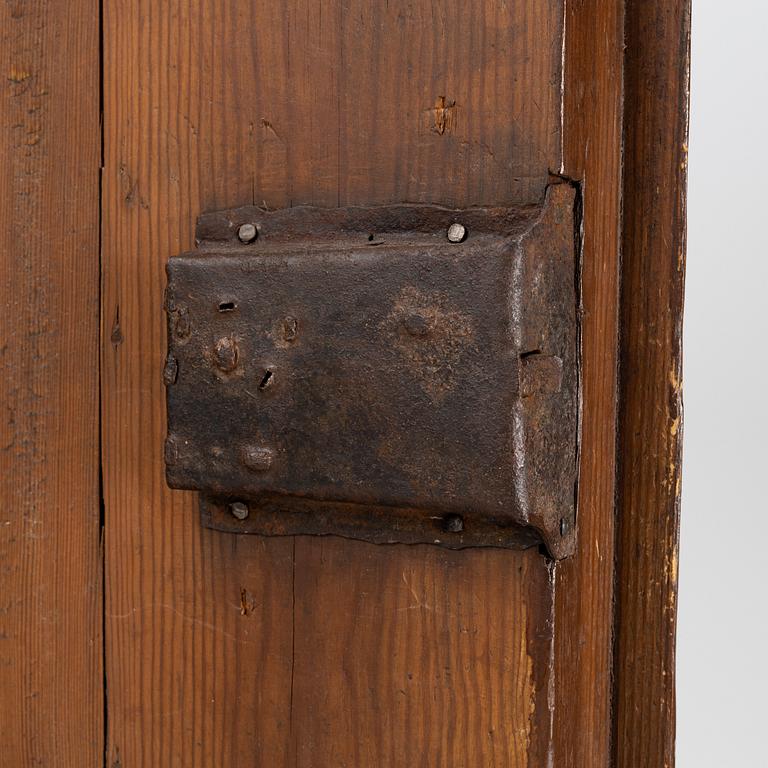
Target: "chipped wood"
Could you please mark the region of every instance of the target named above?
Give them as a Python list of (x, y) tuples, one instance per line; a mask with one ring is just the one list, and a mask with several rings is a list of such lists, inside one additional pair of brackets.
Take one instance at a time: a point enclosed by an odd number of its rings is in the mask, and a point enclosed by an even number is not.
[(625, 66), (623, 252), (621, 333), (617, 564), (617, 612), (615, 670), (614, 760), (617, 768), (651, 768), (674, 765), (675, 717), (675, 642), (682, 437), (682, 325), (686, 234), (685, 201), (687, 164), (687, 121), (690, 45), (690, 0), (670, 2), (630, 0), (627, 5)]

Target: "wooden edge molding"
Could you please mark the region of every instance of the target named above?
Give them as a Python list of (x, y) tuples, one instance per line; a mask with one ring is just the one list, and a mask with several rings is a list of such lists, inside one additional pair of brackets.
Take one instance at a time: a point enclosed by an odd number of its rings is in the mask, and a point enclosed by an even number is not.
[(624, 155), (618, 440), (616, 624), (614, 666), (613, 764), (618, 768), (667, 768), (674, 764), (675, 714), (675, 641), (682, 426), (682, 327), (686, 232), (685, 204), (686, 196), (690, 29), (690, 0), (627, 0), (625, 23), (624, 109)]

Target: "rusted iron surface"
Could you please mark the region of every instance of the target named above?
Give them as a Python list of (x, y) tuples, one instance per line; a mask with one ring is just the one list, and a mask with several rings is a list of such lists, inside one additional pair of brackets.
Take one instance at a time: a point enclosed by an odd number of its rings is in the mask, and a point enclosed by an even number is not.
[[(573, 189), (563, 184), (550, 187), (543, 207), (455, 210), (424, 206), (333, 209), (299, 208), (268, 212), (253, 207), (202, 215), (197, 226), (198, 250), (169, 260), (167, 303), (169, 350), (164, 372), (168, 403), (167, 477), (170, 487), (200, 490), (203, 522), (218, 529), (264, 534), (335, 534), (378, 542), (437, 543), (452, 547), (481, 546), (521, 547), (543, 541), (554, 558), (569, 554), (574, 540), (578, 391)], [(466, 230), (461, 242), (449, 242), (448, 229), (457, 222)], [(254, 224), (257, 235), (244, 245), (241, 227)]]

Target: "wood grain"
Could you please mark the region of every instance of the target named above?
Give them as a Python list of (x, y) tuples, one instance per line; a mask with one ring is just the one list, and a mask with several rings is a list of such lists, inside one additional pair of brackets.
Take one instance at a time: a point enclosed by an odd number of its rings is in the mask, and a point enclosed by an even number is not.
[(674, 765), (675, 713), (675, 637), (682, 432), (682, 322), (685, 258), (685, 208), (690, 30), (690, 2), (683, 0), (670, 3), (629, 1), (626, 16), (624, 184), (619, 445), (620, 456), (615, 685), (615, 765), (619, 768), (651, 768)]
[(427, 547), (382, 547), (338, 539), (236, 537), (199, 528), (194, 495), (168, 491), (163, 480), (163, 265), (169, 255), (191, 247), (194, 220), (199, 211), (254, 202), (274, 207), (303, 203), (329, 205), (407, 200), (460, 205), (540, 200), (551, 169), (560, 167), (560, 84), (562, 2), (406, 2), (213, 0), (197, 4), (129, 0), (104, 6), (104, 125), (102, 377), (107, 594), (108, 765), (262, 765), (363, 766), (417, 764), (425, 766), (542, 765), (548, 748), (552, 586), (547, 562), (536, 551), (447, 553)]
[[(619, 4), (590, 0), (567, 3), (563, 49), (563, 1), (507, 3), (406, 2), (213, 0), (195, 5), (129, 0), (104, 6), (104, 121), (102, 379), (109, 765), (512, 765), (603, 766), (625, 766), (672, 765), (674, 735), (674, 650), (681, 425), (680, 340), (684, 260), (684, 199), (689, 5), (685, 2)], [(427, 201), (457, 206), (539, 200), (551, 171), (580, 181), (584, 205), (582, 268), (584, 410), (577, 556), (552, 569), (538, 552), (448, 552), (429, 547), (380, 547), (341, 539), (236, 537), (199, 528), (193, 495), (168, 492), (162, 476), (162, 267), (168, 255), (190, 247), (195, 216), (201, 210), (253, 202), (269, 206)], [(0, 400), (4, 403), (0, 483), (0, 688), (0, 765), (97, 765), (103, 758), (98, 460), (99, 9), (80, 0), (61, 6), (7, 2), (0, 13), (6, 78), (1, 119), (7, 138), (0, 156), (3, 286)], [(616, 654), (612, 666), (614, 557), (618, 563)], [(622, 328), (620, 398), (617, 415), (617, 329)], [(620, 464), (617, 480), (614, 438), (618, 415)], [(626, 160), (620, 211), (622, 130)], [(619, 312), (619, 239), (624, 259)], [(615, 528), (613, 498), (618, 487), (619, 525)], [(613, 668), (615, 721), (610, 722)]]
[(458, 552), (427, 546), (379, 546), (335, 538), (317, 539), (297, 537), (296, 612), (296, 648), (293, 697), (293, 765), (309, 768), (320, 765), (374, 768), (381, 766), (467, 766), (485, 765), (544, 766), (550, 736), (547, 697), (551, 643), (551, 584), (540, 554), (534, 549), (523, 552), (468, 550)]
[(598, 0), (567, 2), (565, 62), (564, 174), (580, 182), (583, 202), (583, 232), (581, 261), (582, 331), (582, 420), (580, 475), (578, 495), (578, 545), (575, 557), (556, 566), (555, 629), (556, 708), (553, 763), (559, 768), (607, 766), (610, 760), (615, 486), (615, 452), (621, 172), (623, 4)]
[[(248, 135), (250, 120), (244, 121), (229, 88), (239, 81), (238, 19), (228, 19), (228, 3), (146, 3), (104, 5), (104, 113), (102, 385), (105, 526), (107, 702), (108, 706), (107, 765), (112, 766), (284, 765), (287, 758), (292, 657), (293, 542), (218, 535), (199, 526), (195, 495), (169, 492), (165, 484), (162, 451), (165, 415), (161, 374), (165, 343), (163, 317), (164, 261), (190, 243), (197, 212), (233, 200), (251, 200), (252, 174), (241, 172), (241, 138)], [(232, 32), (233, 50), (222, 44)]]
[(98, 3), (78, 0), (64, 4), (39, 0), (33, 3), (7, 2), (0, 7), (0, 58), (2, 65), (0, 176), (0, 304), (3, 314), (0, 336), (0, 687), (0, 766), (101, 766), (103, 755), (101, 640), (101, 573), (98, 464), (99, 160), (99, 78)]

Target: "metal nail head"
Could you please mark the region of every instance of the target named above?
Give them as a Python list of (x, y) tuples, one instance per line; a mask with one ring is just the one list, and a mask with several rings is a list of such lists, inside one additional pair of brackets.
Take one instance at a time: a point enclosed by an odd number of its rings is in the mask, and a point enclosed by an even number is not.
[(244, 243), (250, 243), (256, 240), (258, 235), (258, 231), (255, 225), (251, 223), (247, 223), (240, 226), (237, 233), (240, 241)]
[(461, 243), (466, 238), (467, 232), (466, 227), (458, 222), (454, 222), (449, 227), (447, 231), (447, 237), (450, 243)]
[(178, 375), (178, 362), (174, 355), (170, 353), (167, 356), (163, 372), (163, 377), (165, 385), (170, 386), (176, 383)]
[(234, 502), (229, 505), (229, 510), (232, 515), (237, 519), (241, 521), (246, 519), (249, 514), (249, 510), (247, 505), (241, 502)]
[(223, 372), (230, 373), (237, 368), (239, 359), (239, 349), (236, 340), (231, 337), (222, 337), (215, 342), (214, 349), (214, 362), (217, 368)]

